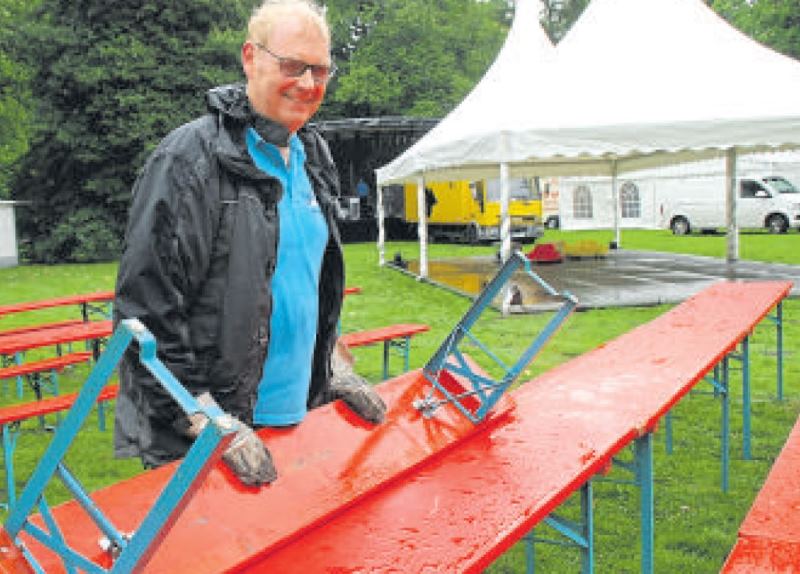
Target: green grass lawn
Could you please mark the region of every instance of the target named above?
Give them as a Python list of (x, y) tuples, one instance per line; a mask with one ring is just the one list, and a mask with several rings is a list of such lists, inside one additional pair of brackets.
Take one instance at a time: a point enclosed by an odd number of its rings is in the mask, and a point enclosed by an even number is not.
[[(656, 572), (717, 573), (733, 543), (739, 525), (800, 410), (798, 347), (800, 343), (800, 303), (790, 299), (785, 305), (785, 401), (774, 400), (774, 328), (766, 322), (755, 331), (751, 345), (753, 397), (753, 461), (741, 461), (740, 394), (733, 392), (731, 485), (729, 494), (720, 493), (719, 432), (720, 403), (700, 393), (688, 397), (674, 409), (675, 453), (669, 456), (664, 453), (663, 433), (657, 433), (655, 444), (656, 504)], [(421, 322), (431, 325), (431, 331), (412, 340), (411, 366), (416, 369), (427, 360), (468, 307), (468, 300), (378, 265), (375, 244), (346, 245), (347, 284), (361, 287), (363, 293), (346, 298), (342, 326), (348, 332), (401, 322)], [(638, 488), (609, 481), (595, 484), (596, 571), (604, 574), (639, 571)], [(524, 374), (526, 380), (667, 311), (667, 306), (593, 310), (574, 314)], [(112, 264), (28, 266), (0, 270), (0, 304), (113, 288), (116, 266)], [(90, 490), (142, 472), (138, 462), (113, 460), (110, 431), (100, 432), (91, 420), (70, 453), (69, 464)], [(480, 338), (502, 357), (513, 361), (550, 317), (533, 315), (503, 317), (491, 311), (479, 324)], [(675, 237), (664, 231), (622, 231), (622, 247), (725, 257), (725, 238), (722, 234)], [(772, 235), (753, 232), (740, 236), (741, 258), (800, 264), (800, 234)], [(51, 436), (38, 431), (32, 421), (19, 439), (16, 460), (19, 484), (21, 488)], [(537, 572), (578, 572), (579, 552), (562, 546), (538, 545)], [(77, 317), (77, 308), (34, 312), (0, 319), (0, 330), (33, 323)], [(382, 352), (378, 346), (354, 350), (360, 371), (372, 381), (380, 380)], [(524, 548), (518, 544), (498, 560), (489, 573), (524, 572)], [(493, 248), (431, 244), (430, 258), (493, 252)], [(544, 240), (613, 239), (611, 231), (567, 232), (548, 230)], [(407, 260), (419, 256), (415, 243), (388, 243), (387, 258), (400, 251)], [(78, 389), (86, 371), (78, 367), (61, 378), (63, 391)], [(11, 385), (0, 400), (4, 405), (19, 401)], [(64, 499), (66, 493), (54, 488), (47, 498), (52, 502)], [(575, 513), (576, 501), (569, 500), (561, 510), (568, 516)], [(624, 473), (613, 469), (607, 479), (627, 479)], [(392, 371), (397, 374), (402, 359), (392, 356)]]

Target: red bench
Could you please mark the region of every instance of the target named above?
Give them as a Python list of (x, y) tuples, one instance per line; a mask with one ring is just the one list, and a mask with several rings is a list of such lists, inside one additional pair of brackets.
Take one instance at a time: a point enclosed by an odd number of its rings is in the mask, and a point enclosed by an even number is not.
[(737, 541), (721, 571), (725, 574), (755, 574), (800, 572), (800, 422), (799, 418), (752, 505), (739, 530)]
[[(79, 393), (72, 393), (26, 403), (0, 407), (0, 427), (2, 431), (2, 442), (6, 483), (7, 503), (0, 502), (0, 506), (10, 507), (15, 503), (16, 491), (13, 460), (14, 452), (22, 423), (28, 420), (66, 411), (70, 409)], [(99, 426), (101, 430), (105, 430), (105, 422), (104, 403), (117, 397), (118, 391), (118, 385), (108, 385), (98, 397), (98, 410)], [(91, 358), (91, 353), (85, 353), (87, 360)], [(4, 571), (0, 567), (0, 573)]]
[(404, 372), (409, 371), (410, 340), (412, 336), (428, 331), (430, 327), (424, 324), (398, 324), (390, 326), (344, 334), (340, 336), (339, 340), (350, 348), (360, 347), (383, 342), (383, 380), (388, 379), (389, 355), (390, 348), (396, 348), (401, 352), (404, 358)]
[[(78, 305), (80, 306), (84, 322), (88, 319), (88, 313), (90, 306), (94, 303), (109, 303), (113, 301), (114, 297), (114, 291), (104, 291), (85, 294), (73, 295), (42, 300), (24, 302), (0, 306), (0, 317), (10, 314), (31, 311), (63, 306)], [(107, 312), (102, 313), (107, 316)]]
[(93, 354), (89, 352), (77, 352), (68, 354), (20, 364), (15, 364), (0, 368), (0, 380), (21, 377), (26, 377), (38, 400), (42, 398), (42, 384), (49, 384), (52, 394), (58, 395), (58, 386), (56, 373), (68, 366), (91, 361)]

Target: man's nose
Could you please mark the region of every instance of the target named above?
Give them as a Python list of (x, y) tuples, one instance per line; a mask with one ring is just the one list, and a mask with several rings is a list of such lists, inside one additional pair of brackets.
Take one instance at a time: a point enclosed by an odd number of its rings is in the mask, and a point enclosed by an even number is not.
[(310, 68), (306, 68), (304, 72), (298, 77), (298, 84), (305, 89), (311, 89), (315, 87), (315, 82)]

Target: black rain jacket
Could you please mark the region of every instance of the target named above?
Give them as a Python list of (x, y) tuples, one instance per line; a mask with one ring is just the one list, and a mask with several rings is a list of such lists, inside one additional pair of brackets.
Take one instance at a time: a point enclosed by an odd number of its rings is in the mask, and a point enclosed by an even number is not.
[[(214, 88), (206, 94), (208, 113), (170, 133), (150, 156), (134, 186), (125, 243), (118, 274), (114, 310), (115, 326), (122, 318), (139, 318), (155, 337), (160, 360), (194, 396), (209, 390), (222, 409), (250, 424), (269, 341), (270, 334), (271, 279), (275, 269), (279, 231), (277, 205), (283, 192), (280, 182), (256, 168), (246, 148), (245, 132), (253, 117), (243, 85)], [(116, 405), (115, 452), (119, 457), (140, 456), (146, 466), (157, 466), (183, 456), (191, 444), (177, 429), (186, 418), (176, 403), (139, 363), (137, 345), (131, 345), (120, 364), (120, 390)], [(317, 132), (305, 127), (298, 132), (307, 154), (306, 169), (329, 228), (329, 237), (320, 273), (318, 330), (312, 362), (309, 408), (324, 402), (331, 375), (330, 359), (336, 336), (344, 289), (344, 266), (333, 200), (339, 193), (338, 174), (325, 141)]]

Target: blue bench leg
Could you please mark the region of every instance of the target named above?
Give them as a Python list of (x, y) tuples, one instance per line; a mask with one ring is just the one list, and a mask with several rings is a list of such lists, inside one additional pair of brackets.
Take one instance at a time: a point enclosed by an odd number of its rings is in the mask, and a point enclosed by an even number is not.
[(721, 440), (721, 464), (722, 468), (721, 489), (724, 493), (728, 493), (729, 483), (729, 466), (730, 416), (729, 370), (729, 360), (727, 356), (722, 360), (721, 369), (718, 369), (721, 373), (719, 381), (721, 387), (722, 401)]
[(531, 530), (528, 535), (525, 536), (526, 564), (526, 574), (535, 574), (535, 530)]
[(583, 526), (584, 536), (587, 543), (582, 549), (582, 574), (594, 574), (594, 546), (593, 542), (594, 538), (593, 517), (593, 495), (592, 484), (591, 480), (585, 483), (581, 490), (581, 511), (583, 519)]
[(105, 416), (105, 401), (99, 401), (97, 406), (98, 414), (98, 427), (100, 431), (106, 431)]
[(636, 480), (640, 489), (641, 539), (641, 573), (646, 574), (653, 574), (654, 570), (654, 501), (652, 433), (649, 432), (636, 440), (634, 445), (635, 455)]
[(381, 380), (387, 380), (388, 378), (389, 353), (391, 342), (387, 340), (388, 341), (384, 341), (383, 354), (383, 371), (382, 375), (383, 379)]
[(748, 460), (752, 459), (751, 446), (751, 389), (750, 372), (749, 349), (749, 335), (742, 340), (742, 374), (743, 396), (743, 442), (742, 447), (744, 460)]
[[(16, 380), (17, 386), (16, 384), (17, 396), (18, 398), (22, 398), (24, 393), (24, 378), (21, 376), (17, 376)], [(23, 355), (20, 351), (14, 354), (14, 361), (16, 365), (21, 365), (23, 362)]]
[(13, 458), (17, 435), (16, 431), (12, 428), (13, 424), (6, 424), (2, 426), (2, 436), (4, 463), (6, 478), (6, 488), (7, 498), (6, 503), (0, 504), (0, 506), (4, 506), (9, 510), (12, 508), (16, 501), (14, 471)]

